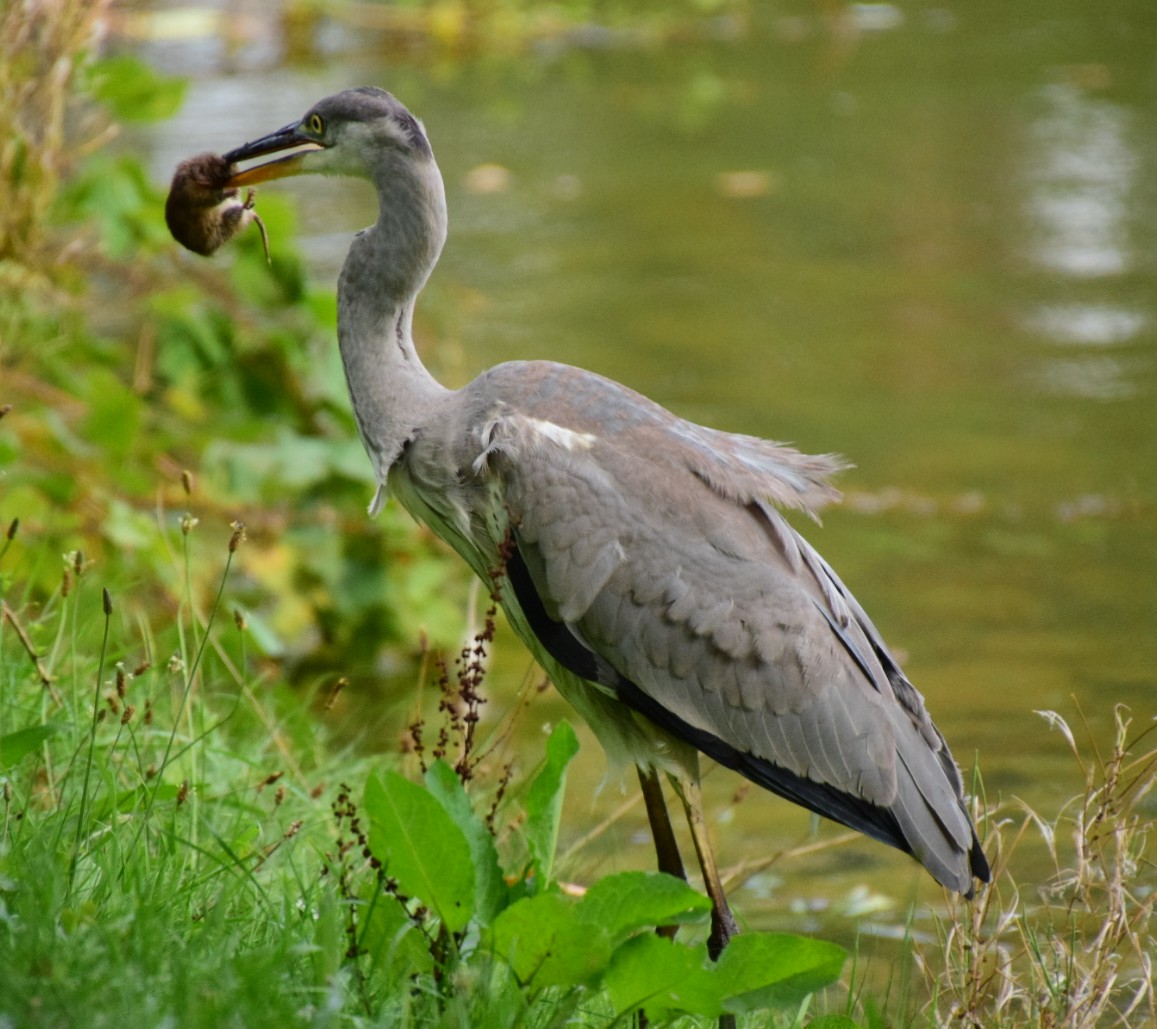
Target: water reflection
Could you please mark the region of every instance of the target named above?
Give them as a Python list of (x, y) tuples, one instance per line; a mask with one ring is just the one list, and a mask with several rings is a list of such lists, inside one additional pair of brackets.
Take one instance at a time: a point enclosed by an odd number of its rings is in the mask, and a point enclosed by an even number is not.
[(1030, 128), (1028, 161), (1029, 211), (1036, 230), (1030, 254), (1039, 265), (1077, 278), (1124, 273), (1133, 265), (1129, 229), (1130, 204), (1139, 162), (1129, 143), (1129, 121), (1126, 112), (1109, 101), (1092, 97), (1071, 83), (1056, 83), (1039, 91), (1044, 110)]
[[(1027, 208), (1030, 225), (1030, 259), (1041, 268), (1072, 282), (1122, 277), (1136, 269), (1137, 257), (1132, 231), (1141, 161), (1131, 140), (1132, 119), (1126, 109), (1083, 88), (1079, 81), (1053, 83), (1039, 90), (1036, 99), (1042, 109), (1029, 126), (1027, 137)], [(1047, 356), (1035, 376), (1036, 385), (1047, 394), (1116, 402), (1134, 396), (1147, 365), (1142, 360), (1113, 352), (1113, 348), (1129, 344), (1148, 327), (1145, 313), (1098, 297), (1091, 301), (1044, 302), (1023, 319), (1023, 326), (1033, 334), (1066, 346), (1098, 348), (1097, 354)]]
[(1132, 379), (1144, 367), (1136, 362), (1127, 362), (1112, 357), (1103, 356), (1080, 359), (1051, 359), (1044, 363), (1037, 377), (1038, 384), (1044, 391), (1059, 395), (1106, 401), (1119, 400), (1134, 396), (1139, 390)]
[(1094, 346), (1111, 346), (1129, 342), (1146, 328), (1148, 319), (1140, 312), (1101, 303), (1093, 304), (1063, 303), (1043, 305), (1029, 315), (1025, 322), (1025, 327), (1056, 342)]

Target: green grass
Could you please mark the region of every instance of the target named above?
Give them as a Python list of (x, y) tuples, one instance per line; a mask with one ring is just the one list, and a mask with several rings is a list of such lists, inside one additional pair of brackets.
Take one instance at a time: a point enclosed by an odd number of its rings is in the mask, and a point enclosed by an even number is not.
[[(700, 937), (672, 944), (650, 932), (656, 924), (703, 923), (709, 903), (682, 882), (632, 871), (600, 879), (580, 901), (560, 890), (552, 872), (566, 771), (578, 743), (564, 722), (547, 742), (545, 759), (528, 783), (480, 781), (478, 742), (464, 713), (481, 686), (481, 652), (493, 630), (485, 628), (445, 680), (454, 702), (421, 735), (431, 742), (415, 756), (360, 758), (331, 744), (311, 699), (251, 675), (244, 622), (228, 618), (230, 567), (244, 549), (243, 532), (235, 525), (217, 560), (220, 587), (202, 610), (188, 597), (168, 623), (150, 629), (137, 602), (101, 588), (78, 554), (67, 554), (60, 588), (42, 604), (19, 602), (25, 586), (8, 576), (0, 643), (0, 780), (4, 788), (0, 841), (0, 1025), (343, 1026), (625, 1024), (638, 1005), (646, 1006), (654, 1024), (690, 1023), (680, 1011), (719, 1012), (721, 1001), (755, 1013), (756, 1024), (792, 1025), (813, 990), (834, 980), (844, 960), (838, 946), (782, 935), (746, 934), (714, 965)], [(184, 559), (174, 569), (188, 581), (195, 577)], [(419, 783), (397, 771), (421, 765)]]
[[(323, 871), (334, 845), (330, 806), (339, 776), (359, 774), (357, 763), (327, 755), (301, 702), (244, 677), (244, 633), (221, 629), (189, 609), (156, 635), (123, 618), (116, 598), (107, 606), (90, 575), (82, 575), (67, 596), (55, 595), (42, 609), (6, 607), (0, 647), (0, 772), (3, 782), (3, 830), (0, 834), (0, 967), (6, 969), (0, 1011), (14, 1026), (161, 1024), (166, 1016), (184, 1025), (330, 1024), (347, 1002), (342, 965), (346, 944), (335, 888)], [(43, 684), (19, 634), (35, 646), (52, 681)]]

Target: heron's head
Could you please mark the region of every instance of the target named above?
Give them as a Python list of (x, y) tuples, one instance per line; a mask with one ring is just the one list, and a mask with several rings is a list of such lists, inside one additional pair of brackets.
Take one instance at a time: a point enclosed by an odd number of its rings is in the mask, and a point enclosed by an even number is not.
[(247, 186), (273, 179), (312, 173), (363, 177), (382, 185), (384, 177), (404, 175), (407, 169), (424, 173), (433, 165), (433, 155), (422, 124), (391, 94), (375, 87), (362, 87), (335, 94), (316, 103), (300, 120), (223, 155), (229, 164), (272, 154), (284, 155), (233, 174), (228, 184), (232, 187)]
[(233, 188), (289, 176), (315, 173), (366, 178), (376, 186), (381, 211), (374, 231), (360, 234), (358, 246), (377, 248), (374, 257), (347, 260), (342, 277), (372, 274), (375, 289), (394, 298), (415, 296), (436, 262), (446, 237), (446, 203), (442, 179), (422, 125), (392, 94), (374, 87), (362, 87), (335, 94), (316, 103), (300, 120), (223, 155), (228, 165), (273, 154), (283, 155), (232, 174), (226, 185)]

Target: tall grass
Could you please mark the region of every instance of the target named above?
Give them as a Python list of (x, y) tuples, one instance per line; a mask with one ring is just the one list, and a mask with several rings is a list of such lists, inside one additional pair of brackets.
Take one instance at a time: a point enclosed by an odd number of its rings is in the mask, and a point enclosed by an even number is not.
[(0, 8), (0, 49), (5, 57), (0, 63), (0, 180), (6, 195), (0, 207), (0, 262), (15, 258), (27, 270), (48, 257), (39, 253), (46, 213), (54, 201), (58, 184), (70, 158), (65, 139), (65, 119), (79, 61), (94, 43), (96, 30), (111, 0), (57, 0), (52, 4), (11, 2)]
[[(508, 764), (489, 782), (475, 749), (506, 741), (505, 727), (475, 736), (494, 611), (454, 665), (431, 669), (440, 686), (427, 705), (438, 712), (411, 724), (409, 752), (363, 759), (325, 739), (323, 695), (314, 702), (250, 671), (243, 618), (224, 618), (230, 571), (244, 537), (237, 525), (219, 550), (219, 587), (201, 604), (192, 593), (170, 619), (145, 619), (139, 600), (102, 588), (80, 554), (67, 554), (59, 589), (42, 604), (22, 603), (23, 585), (7, 575), (0, 638), (0, 970), (0, 1026), (235, 1026), (615, 1025), (637, 1007), (657, 1005), (652, 1025), (712, 1023), (680, 1016), (679, 982), (696, 980), (690, 1010), (717, 1011), (717, 998), (760, 1008), (745, 1025), (799, 1025), (810, 991), (834, 980), (844, 956), (838, 946), (748, 933), (716, 964), (696, 936), (676, 945), (649, 932), (660, 921), (703, 922), (709, 902), (684, 884), (631, 871), (599, 880), (581, 902), (558, 890), (553, 871), (566, 766), (578, 745), (567, 725), (557, 726), (547, 743), (547, 759), (528, 783), (513, 781)], [(425, 771), (423, 787), (387, 769), (417, 762)], [(177, 544), (176, 573), (202, 580)], [(187, 516), (167, 531), (185, 538), (195, 520)]]
[[(162, 630), (146, 629), (139, 608), (127, 618), (116, 598), (98, 587), (71, 555), (61, 589), (42, 606), (7, 604), (0, 632), (0, 779), (4, 788), (0, 835), (0, 1024), (17, 1026), (112, 1025), (287, 1025), (311, 1011), (310, 1024), (335, 1025), (347, 979), (341, 972), (345, 950), (337, 895), (322, 872), (333, 835), (328, 808), (340, 774), (358, 773), (356, 762), (326, 753), (299, 697), (281, 697), (244, 671), (244, 632), (190, 606)], [(37, 667), (24, 642), (45, 654)], [(233, 554), (223, 540), (223, 569)]]
[[(1115, 734), (1103, 754), (1091, 739), (1082, 746), (1068, 722), (1054, 711), (1041, 713), (1069, 746), (1084, 781), (1084, 789), (1051, 818), (1016, 803), (1004, 803), (987, 814), (990, 853), (996, 858), (994, 880), (973, 905), (955, 904), (942, 928), (941, 946), (918, 954), (924, 974), (934, 996), (928, 1011), (934, 1024), (992, 1029), (1032, 1026), (1053, 1029), (1157, 1025), (1157, 992), (1154, 987), (1154, 955), (1157, 951), (1157, 857), (1153, 851), (1157, 814), (1157, 721), (1150, 718), (1138, 724), (1126, 709), (1115, 709)], [(1053, 872), (1044, 882), (1019, 882), (1012, 871), (1018, 849), (1033, 835), (1043, 841), (1052, 862)]]
[[(382, 890), (348, 784), (366, 781), (370, 763), (326, 742), (323, 696), (314, 703), (251, 671), (243, 618), (228, 618), (229, 568), (243, 544), (240, 528), (219, 526), (218, 590), (200, 602), (191, 593), (167, 623), (149, 628), (136, 598), (103, 590), (81, 554), (66, 554), (59, 590), (40, 604), (23, 602), (21, 584), (7, 575), (0, 633), (0, 962), (0, 1026), (118, 1025), (221, 1026), (482, 1024), (492, 1016), (512, 1025), (610, 1025), (614, 1016), (595, 994), (528, 993), (490, 965), (464, 965), (455, 977), (481, 991), (458, 996), (396, 978), (366, 902)], [(1049, 818), (1008, 801), (982, 813), (996, 878), (972, 903), (956, 902), (941, 922), (938, 942), (912, 945), (915, 972), (893, 998), (863, 993), (846, 1002), (837, 990), (810, 1010), (852, 1010), (866, 1026), (1087, 1027), (1157, 1025), (1152, 956), (1157, 882), (1151, 845), (1157, 761), (1154, 723), (1139, 725), (1122, 709), (1106, 752), (1083, 743), (1059, 715), (1047, 715), (1084, 775), (1084, 790)], [(1054, 867), (1046, 882), (1017, 878), (1017, 854), (1036, 837), (1044, 842)], [(425, 729), (432, 744), (465, 732), (464, 710), (439, 696), (445, 726)], [(796, 1014), (754, 1012), (744, 1025), (809, 1025), (803, 1008)], [(203, 581), (205, 571), (188, 568), (180, 542), (193, 522), (185, 518), (175, 547), (175, 573)], [(480, 785), (499, 796), (511, 785), (505, 769), (499, 782)], [(816, 1023), (851, 1027), (853, 1020), (832, 1013)], [(12, 545), (0, 559), (0, 577), (13, 553)], [(475, 699), (480, 682), (467, 675)]]

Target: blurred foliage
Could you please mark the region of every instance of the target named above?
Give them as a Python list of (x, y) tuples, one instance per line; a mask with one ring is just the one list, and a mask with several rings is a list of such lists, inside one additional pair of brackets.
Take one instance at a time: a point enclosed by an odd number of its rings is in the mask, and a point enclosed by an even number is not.
[[(77, 57), (84, 53), (108, 0), (64, 0), (43, 11), (31, 9), (33, 5), (5, 4), (0, 10), (0, 46), (5, 58), (0, 64), (0, 180), (5, 192), (0, 207), (0, 262), (25, 261), (32, 257), (61, 172), (61, 161), (66, 157), (63, 138), (65, 114)], [(6, 280), (12, 270), (4, 268)]]
[(300, 57), (314, 52), (322, 22), (331, 19), (356, 29), (387, 34), (399, 45), (434, 46), (446, 52), (511, 53), (545, 42), (553, 44), (577, 43), (597, 47), (619, 43), (652, 44), (730, 34), (749, 17), (749, 0), (587, 0), (422, 0), (288, 0), (283, 11), (283, 31), (290, 53)]
[(188, 533), (192, 568), (205, 567), (191, 511), (218, 530), (237, 519), (249, 527), (242, 596), (267, 656), (286, 660), (292, 670), (338, 663), (350, 678), (362, 678), (418, 648), (423, 630), (435, 643), (458, 641), (466, 576), (394, 506), (374, 523), (363, 513), (370, 496), (369, 467), (356, 437), (335, 344), (333, 294), (312, 295), (292, 246), (292, 211), (272, 197), (263, 198), (262, 214), (278, 246), (268, 265), (255, 231), (211, 262), (181, 251), (165, 230), (162, 196), (135, 155), (111, 152), (119, 118), (165, 118), (179, 102), (183, 88), (130, 57), (97, 59), (88, 49), (105, 5), (66, 4), (49, 7), (10, 6), (2, 18), (5, 49), (25, 56), (3, 64), (0, 232), (0, 406), (11, 409), (0, 423), (0, 522), (19, 534), (7, 570), (25, 593), (18, 602), (43, 602), (61, 588), (61, 568), (41, 555), (79, 551), (109, 584), (147, 582), (153, 595), (139, 617), (150, 621), (179, 604), (180, 534)]

